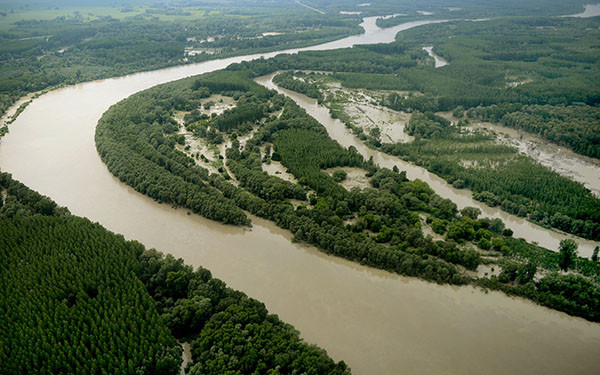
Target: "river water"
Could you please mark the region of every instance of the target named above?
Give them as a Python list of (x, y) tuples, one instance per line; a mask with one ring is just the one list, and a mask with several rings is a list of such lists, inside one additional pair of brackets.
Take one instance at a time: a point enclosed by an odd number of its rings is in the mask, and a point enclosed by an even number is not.
[[(68, 207), (74, 214), (87, 217), (113, 231), (184, 259), (187, 264), (206, 267), (232, 287), (241, 290), (265, 303), (268, 309), (299, 329), (304, 339), (325, 348), (334, 359), (347, 361), (356, 374), (562, 374), (566, 373), (597, 374), (599, 370), (600, 326), (496, 292), (486, 293), (471, 287), (442, 286), (373, 269), (322, 254), (312, 247), (292, 243), (290, 234), (254, 216), (252, 230), (223, 225), (156, 202), (134, 191), (110, 174), (97, 155), (94, 143), (94, 132), (97, 121), (110, 105), (138, 91), (179, 78), (223, 68), (233, 62), (258, 58), (262, 55), (253, 55), (166, 69), (82, 84), (50, 92), (33, 101), (11, 126), (10, 133), (0, 141), (0, 168), (32, 188), (53, 198), (57, 203)], [(366, 34), (311, 48), (318, 49), (346, 47), (361, 41), (390, 41), (398, 31), (409, 27), (402, 25), (389, 30), (368, 29)], [(373, 39), (373, 34), (380, 35), (381, 39)]]
[(427, 52), (430, 57), (434, 58), (434, 63), (435, 68), (439, 68), (448, 65), (448, 62), (444, 59), (438, 55), (433, 52), (433, 46), (429, 46), (427, 47), (423, 47), (423, 49)]
[(600, 3), (596, 3), (598, 4), (588, 4), (584, 5), (584, 12), (578, 13), (579, 14), (567, 15), (561, 17), (571, 17), (584, 18), (588, 18), (600, 16)]

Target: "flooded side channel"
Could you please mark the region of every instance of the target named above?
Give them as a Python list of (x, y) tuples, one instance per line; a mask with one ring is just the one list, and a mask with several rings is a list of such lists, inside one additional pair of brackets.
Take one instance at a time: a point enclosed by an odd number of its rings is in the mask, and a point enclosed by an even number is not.
[(425, 50), (428, 54), (428, 55), (434, 59), (434, 64), (435, 68), (439, 68), (448, 65), (448, 62), (443, 58), (433, 52), (433, 46), (428, 46), (421, 49)]
[(258, 83), (268, 88), (273, 89), (291, 98), (302, 107), (313, 117), (326, 127), (330, 137), (345, 147), (353, 146), (367, 159), (373, 157), (374, 162), (383, 167), (392, 168), (397, 165), (400, 170), (405, 170), (409, 179), (420, 179), (428, 183), (435, 192), (442, 197), (451, 199), (460, 208), (471, 206), (480, 208), (483, 216), (502, 219), (508, 227), (514, 231), (514, 236), (537, 242), (541, 246), (557, 251), (561, 240), (567, 238), (573, 238), (579, 245), (579, 255), (590, 257), (597, 243), (577, 237), (552, 231), (541, 227), (526, 220), (507, 213), (498, 208), (493, 208), (473, 199), (470, 191), (463, 189), (456, 189), (451, 186), (443, 179), (423, 168), (404, 161), (399, 158), (369, 148), (359, 139), (351, 133), (340, 120), (331, 118), (328, 108), (318, 104), (316, 100), (295, 92), (278, 87), (271, 81), (275, 73), (255, 79)]
[[(290, 234), (261, 219), (253, 218), (252, 230), (223, 225), (156, 202), (134, 191), (110, 174), (97, 155), (94, 143), (94, 132), (98, 119), (109, 106), (134, 93), (157, 84), (226, 67), (232, 62), (259, 58), (260, 54), (137, 74), (124, 77), (87, 83), (51, 92), (33, 101), (11, 126), (11, 132), (0, 141), (0, 168), (34, 189), (53, 198), (58, 204), (67, 206), (74, 214), (87, 217), (128, 238), (183, 258), (187, 264), (206, 267), (232, 287), (243, 291), (265, 303), (268, 309), (299, 329), (304, 339), (325, 348), (334, 359), (346, 361), (356, 374), (562, 374), (566, 373), (597, 374), (600, 369), (600, 325), (592, 323), (494, 292), (487, 294), (471, 287), (441, 286), (372, 269), (322, 254), (312, 247), (292, 243)], [(333, 45), (342, 47), (352, 45), (358, 36)]]

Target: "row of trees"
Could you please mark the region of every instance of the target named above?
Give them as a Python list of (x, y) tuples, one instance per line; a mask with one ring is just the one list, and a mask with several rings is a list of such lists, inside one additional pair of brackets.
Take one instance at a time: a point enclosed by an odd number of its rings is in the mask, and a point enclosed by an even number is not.
[(580, 104), (567, 106), (505, 104), (471, 109), (466, 113), (468, 117), (490, 121), (499, 122), (506, 126), (537, 134), (550, 141), (560, 145), (569, 147), (579, 154), (600, 158), (600, 107)]

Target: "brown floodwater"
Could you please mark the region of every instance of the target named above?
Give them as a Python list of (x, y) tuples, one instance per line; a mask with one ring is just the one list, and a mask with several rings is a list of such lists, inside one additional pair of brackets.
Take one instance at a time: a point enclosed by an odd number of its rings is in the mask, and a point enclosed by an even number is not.
[(562, 374), (566, 373), (597, 374), (600, 370), (600, 325), (541, 307), (527, 301), (510, 298), (498, 292), (485, 293), (471, 287), (442, 286), (369, 268), (320, 253), (313, 247), (292, 243), (290, 234), (263, 220), (253, 217), (253, 229), (226, 226), (156, 202), (136, 192), (111, 175), (95, 151), (94, 132), (97, 121), (110, 105), (136, 92), (164, 82), (225, 67), (231, 62), (260, 57), (255, 55), (161, 70), (82, 84), (50, 92), (33, 101), (12, 125), (10, 132), (0, 142), (0, 168), (78, 215), (87, 217), (111, 230), (183, 259), (188, 264), (205, 267), (232, 287), (241, 290), (265, 303), (268, 309), (296, 327), (306, 341), (324, 347), (334, 359), (346, 361), (356, 374)]

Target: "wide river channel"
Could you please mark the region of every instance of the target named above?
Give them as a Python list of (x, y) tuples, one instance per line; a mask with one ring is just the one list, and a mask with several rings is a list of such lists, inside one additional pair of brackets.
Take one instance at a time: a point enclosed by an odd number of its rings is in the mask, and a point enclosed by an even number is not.
[[(365, 267), (320, 253), (315, 248), (292, 243), (289, 234), (266, 221), (254, 217), (252, 230), (222, 225), (154, 201), (132, 190), (110, 174), (95, 151), (94, 132), (98, 119), (111, 105), (139, 91), (168, 81), (223, 68), (232, 63), (275, 55), (275, 53), (232, 58), (160, 70), (82, 84), (50, 92), (33, 101), (11, 126), (10, 131), (0, 142), (0, 168), (22, 182), (70, 209), (74, 214), (87, 217), (113, 231), (184, 259), (187, 264), (206, 267), (231, 286), (265, 302), (269, 310), (299, 329), (305, 340), (325, 348), (334, 359), (346, 361), (356, 374), (600, 374), (600, 325), (494, 292), (487, 293), (471, 287), (442, 286)], [(427, 23), (421, 20), (382, 30), (375, 27), (375, 17), (364, 22), (366, 33), (302, 50), (321, 50), (351, 46), (358, 43), (392, 42), (397, 32)], [(519, 236), (554, 246), (557, 241), (556, 234), (494, 211), (484, 210), (486, 215), (502, 217)], [(468, 193), (452, 190), (435, 176), (410, 172), (409, 177), (418, 177), (428, 182), (440, 195), (452, 198), (459, 206), (474, 205)], [(375, 161), (387, 166), (394, 163), (407, 170), (409, 166), (377, 154)], [(338, 123), (340, 136), (331, 135), (343, 144), (345, 127)], [(332, 131), (324, 115), (310, 111)]]

